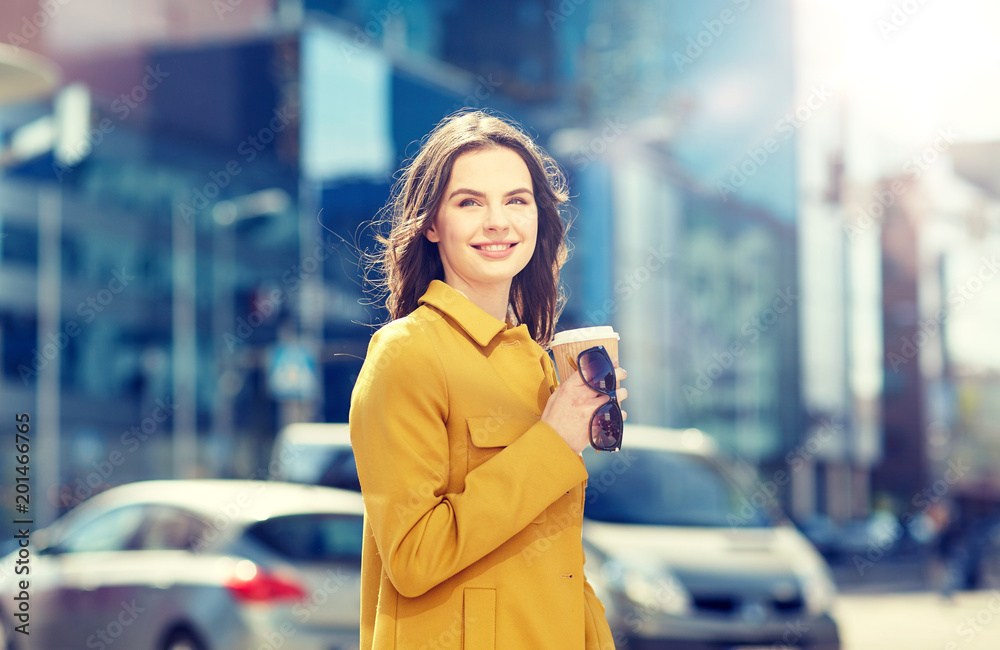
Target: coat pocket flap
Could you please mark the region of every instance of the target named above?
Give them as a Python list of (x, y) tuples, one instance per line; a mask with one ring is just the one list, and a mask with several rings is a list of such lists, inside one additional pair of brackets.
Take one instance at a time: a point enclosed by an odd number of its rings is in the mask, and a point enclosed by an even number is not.
[(471, 417), (467, 418), (467, 424), (472, 444), (480, 448), (505, 447), (513, 442), (538, 421), (538, 417), (518, 417), (499, 414), (494, 415)]
[(468, 649), (483, 650), (494, 650), (495, 646), (496, 622), (496, 589), (480, 588), (465, 588), (464, 593), (464, 638), (463, 647)]

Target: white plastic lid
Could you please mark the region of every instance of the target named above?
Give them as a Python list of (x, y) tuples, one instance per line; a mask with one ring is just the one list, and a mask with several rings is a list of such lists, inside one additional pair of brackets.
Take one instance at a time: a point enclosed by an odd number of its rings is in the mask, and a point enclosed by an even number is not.
[(620, 340), (620, 337), (611, 326), (597, 326), (593, 327), (580, 328), (559, 332), (555, 334), (551, 342), (550, 346), (554, 346), (569, 343), (601, 339), (611, 339)]

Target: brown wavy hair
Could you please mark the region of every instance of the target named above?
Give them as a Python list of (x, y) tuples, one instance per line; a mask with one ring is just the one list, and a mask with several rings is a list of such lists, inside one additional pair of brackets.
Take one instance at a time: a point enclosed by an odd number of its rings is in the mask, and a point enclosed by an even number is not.
[(425, 138), (418, 152), (403, 168), (388, 201), (375, 221), (384, 229), (388, 225), (389, 233), (376, 235), (381, 249), (374, 255), (373, 266), (381, 271), (382, 278), (374, 283), (377, 294), (385, 296), (390, 319), (403, 318), (418, 307), (418, 300), (433, 279), (444, 280), (444, 272), (437, 245), (426, 239), (425, 234), (438, 214), (455, 160), (466, 152), (495, 147), (505, 147), (520, 155), (529, 170), (538, 211), (538, 230), (536, 248), (526, 267), (512, 279), (509, 303), (518, 322), (526, 325), (533, 339), (546, 347), (553, 335), (556, 322), (565, 302), (565, 295), (559, 283), (559, 273), (568, 256), (567, 225), (559, 211), (569, 198), (565, 176), (551, 157), (543, 150), (514, 121), (480, 110), (463, 109), (443, 119)]

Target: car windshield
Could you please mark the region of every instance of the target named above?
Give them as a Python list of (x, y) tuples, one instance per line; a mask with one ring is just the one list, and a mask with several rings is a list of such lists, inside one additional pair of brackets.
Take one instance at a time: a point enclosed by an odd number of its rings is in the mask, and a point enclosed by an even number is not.
[(298, 514), (271, 518), (252, 525), (247, 532), (248, 536), (278, 554), (289, 560), (312, 562), (343, 562), (360, 563), (361, 559), (363, 532), (363, 518), (359, 515), (311, 514)]
[(320, 485), (351, 490), (360, 492), (360, 488), (354, 456), (350, 446), (304, 445), (295, 449), (288, 459), (280, 464), (276, 478), (286, 481)]
[(351, 449), (349, 448), (332, 455), (317, 482), (319, 485), (356, 491), (361, 491), (355, 458)]
[(616, 454), (584, 454), (590, 477), (586, 491), (585, 516), (594, 521), (623, 524), (698, 527), (766, 527), (770, 525), (767, 513), (750, 502), (735, 484), (726, 478), (717, 466), (708, 460), (691, 454), (645, 449), (624, 449)]

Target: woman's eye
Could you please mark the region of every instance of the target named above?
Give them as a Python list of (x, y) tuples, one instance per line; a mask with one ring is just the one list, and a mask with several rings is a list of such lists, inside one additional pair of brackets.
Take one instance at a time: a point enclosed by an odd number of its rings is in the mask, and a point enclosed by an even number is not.
[[(468, 207), (478, 205), (475, 199), (468, 198), (461, 201), (458, 205), (460, 207)], [(523, 205), (527, 205), (527, 201), (525, 199), (518, 197), (512, 197), (508, 202), (508, 204), (514, 203)]]

